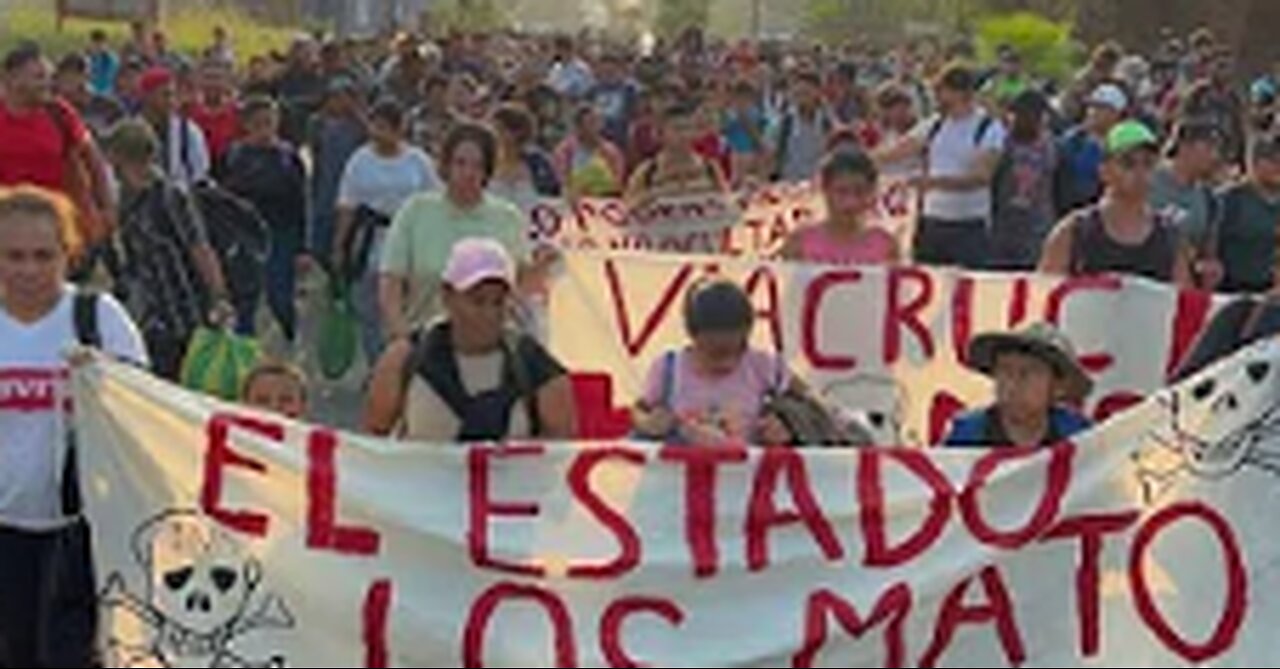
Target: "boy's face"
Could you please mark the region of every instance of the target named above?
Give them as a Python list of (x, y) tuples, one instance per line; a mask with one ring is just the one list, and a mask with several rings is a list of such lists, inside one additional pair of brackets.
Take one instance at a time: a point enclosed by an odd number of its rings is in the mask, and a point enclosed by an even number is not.
[(736, 370), (748, 348), (749, 332), (714, 332), (700, 334), (692, 338), (692, 350), (699, 360), (704, 371), (715, 377), (728, 376)]
[(1047, 414), (1054, 404), (1057, 392), (1057, 377), (1050, 365), (1039, 357), (1017, 352), (1007, 352), (998, 355), (992, 375), (995, 381), (997, 402), (1002, 411), (1017, 416), (1033, 416), (1042, 413)]
[(279, 114), (275, 109), (257, 111), (244, 119), (244, 132), (250, 139), (259, 140), (272, 139), (277, 136), (280, 122)]
[(307, 411), (307, 404), (304, 391), (295, 378), (281, 374), (263, 375), (255, 380), (246, 393), (245, 402), (250, 406), (262, 409), (296, 420), (304, 419)]
[(1123, 155), (1108, 157), (1102, 168), (1103, 179), (1109, 189), (1116, 195), (1136, 201), (1146, 199), (1150, 191), (1151, 177), (1159, 161), (1158, 154), (1153, 150), (1135, 150)]
[(213, 66), (209, 66), (202, 70), (200, 76), (200, 85), (202, 90), (206, 95), (213, 96), (226, 96), (232, 91), (231, 74), (225, 68)]

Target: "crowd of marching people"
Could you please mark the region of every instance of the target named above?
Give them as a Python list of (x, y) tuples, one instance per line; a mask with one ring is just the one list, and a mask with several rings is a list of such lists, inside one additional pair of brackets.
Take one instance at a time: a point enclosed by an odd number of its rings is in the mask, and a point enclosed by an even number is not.
[[(578, 420), (569, 372), (515, 313), (546, 291), (561, 252), (532, 242), (524, 209), (542, 198), (619, 198), (634, 207), (665, 198), (746, 190), (773, 182), (815, 181), (825, 202), (828, 219), (790, 234), (780, 253), (785, 260), (840, 265), (916, 264), (1065, 275), (1121, 273), (1206, 291), (1259, 295), (1275, 286), (1280, 209), (1279, 83), (1269, 74), (1242, 88), (1233, 54), (1205, 30), (1144, 55), (1103, 44), (1070, 82), (1039, 80), (1013, 48), (1001, 48), (996, 63), (976, 63), (970, 47), (926, 41), (886, 51), (786, 43), (716, 42), (695, 31), (645, 50), (599, 38), (496, 33), (366, 40), (299, 38), (286, 53), (237, 54), (233, 36), (218, 28), (203, 54), (175, 53), (162, 32), (139, 22), (124, 45), (96, 33), (81, 52), (55, 55), (30, 42), (4, 54), (0, 118), (0, 377), (38, 390), (0, 398), (0, 667), (94, 666), (86, 531), (79, 517), (74, 451), (65, 447), (66, 348), (79, 344), (179, 381), (197, 331), (212, 328), (250, 339), (261, 335), (263, 307), (291, 352), (304, 347), (296, 297), (300, 283), (316, 272), (350, 296), (367, 365), (365, 432), (427, 442), (576, 437)], [(634, 437), (675, 443), (865, 444), (868, 435), (828, 413), (779, 355), (749, 345), (757, 313), (740, 286), (717, 280), (696, 285), (684, 302), (688, 345), (655, 360), (634, 413)], [(951, 446), (1053, 445), (1089, 427), (1077, 408), (1091, 387), (1064, 334), (1046, 325), (974, 338), (967, 364), (995, 381), (991, 406), (958, 418), (945, 442)], [(237, 399), (294, 418), (307, 418), (313, 386), (296, 366), (272, 359), (248, 373)], [(908, 241), (877, 226), (878, 190), (885, 178), (906, 179), (920, 192), (920, 216)]]

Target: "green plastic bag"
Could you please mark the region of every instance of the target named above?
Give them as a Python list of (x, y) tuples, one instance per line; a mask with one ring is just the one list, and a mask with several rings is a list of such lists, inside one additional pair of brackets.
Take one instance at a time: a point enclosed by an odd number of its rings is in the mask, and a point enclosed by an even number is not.
[(335, 381), (345, 377), (354, 365), (358, 354), (360, 329), (358, 317), (352, 304), (348, 286), (341, 281), (334, 281), (331, 291), (331, 297), (325, 306), (318, 332), (317, 354), (321, 372), (327, 380)]
[(258, 342), (251, 338), (239, 336), (225, 329), (199, 328), (191, 339), (182, 367), (180, 381), (184, 387), (228, 401), (238, 401), (243, 384), (258, 362), (261, 354)]

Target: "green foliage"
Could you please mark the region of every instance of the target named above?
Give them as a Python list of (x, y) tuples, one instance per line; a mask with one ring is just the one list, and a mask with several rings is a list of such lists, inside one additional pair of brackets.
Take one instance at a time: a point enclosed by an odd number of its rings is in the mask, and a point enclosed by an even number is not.
[(979, 56), (986, 62), (991, 62), (995, 57), (997, 49), (1002, 45), (1011, 45), (1021, 54), (1029, 71), (1037, 75), (1055, 78), (1060, 80), (1070, 75), (1074, 68), (1078, 51), (1072, 38), (1073, 26), (1068, 22), (1056, 22), (1036, 13), (1021, 12), (1010, 14), (991, 16), (981, 20), (977, 29)]
[[(221, 24), (231, 33), (239, 58), (246, 59), (254, 55), (287, 48), (297, 31), (269, 25), (243, 12), (230, 9), (196, 9), (177, 5), (178, 10), (164, 17), (163, 26), (174, 49), (182, 53), (199, 53), (211, 44), (213, 27)], [(88, 43), (90, 32), (97, 28), (106, 31), (114, 43), (119, 44), (129, 36), (127, 23), (76, 19), (67, 20), (62, 31), (57, 30), (56, 15), (50, 2), (26, 2), (11, 7), (0, 26), (0, 52), (7, 50), (22, 40), (34, 40), (55, 57), (83, 48)]]
[(494, 0), (454, 0), (432, 10), (432, 23), (442, 30), (458, 30), (468, 32), (485, 32), (506, 29), (510, 24), (510, 16), (500, 7), (502, 3)]
[(710, 22), (711, 8), (711, 0), (660, 0), (658, 6), (656, 28), (658, 34), (671, 37), (679, 34), (689, 28), (707, 28)]
[(810, 0), (807, 13), (805, 17), (805, 32), (823, 41), (834, 41), (841, 35), (847, 32), (852, 14), (850, 3), (846, 0)]

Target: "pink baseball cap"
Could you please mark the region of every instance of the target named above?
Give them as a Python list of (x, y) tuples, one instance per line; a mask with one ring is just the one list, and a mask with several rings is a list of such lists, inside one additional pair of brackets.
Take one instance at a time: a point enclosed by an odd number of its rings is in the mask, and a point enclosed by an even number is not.
[(509, 287), (514, 287), (516, 278), (515, 265), (505, 247), (493, 239), (481, 238), (468, 238), (457, 242), (452, 250), (442, 276), (443, 282), (455, 290), (466, 292), (487, 281), (499, 281)]

